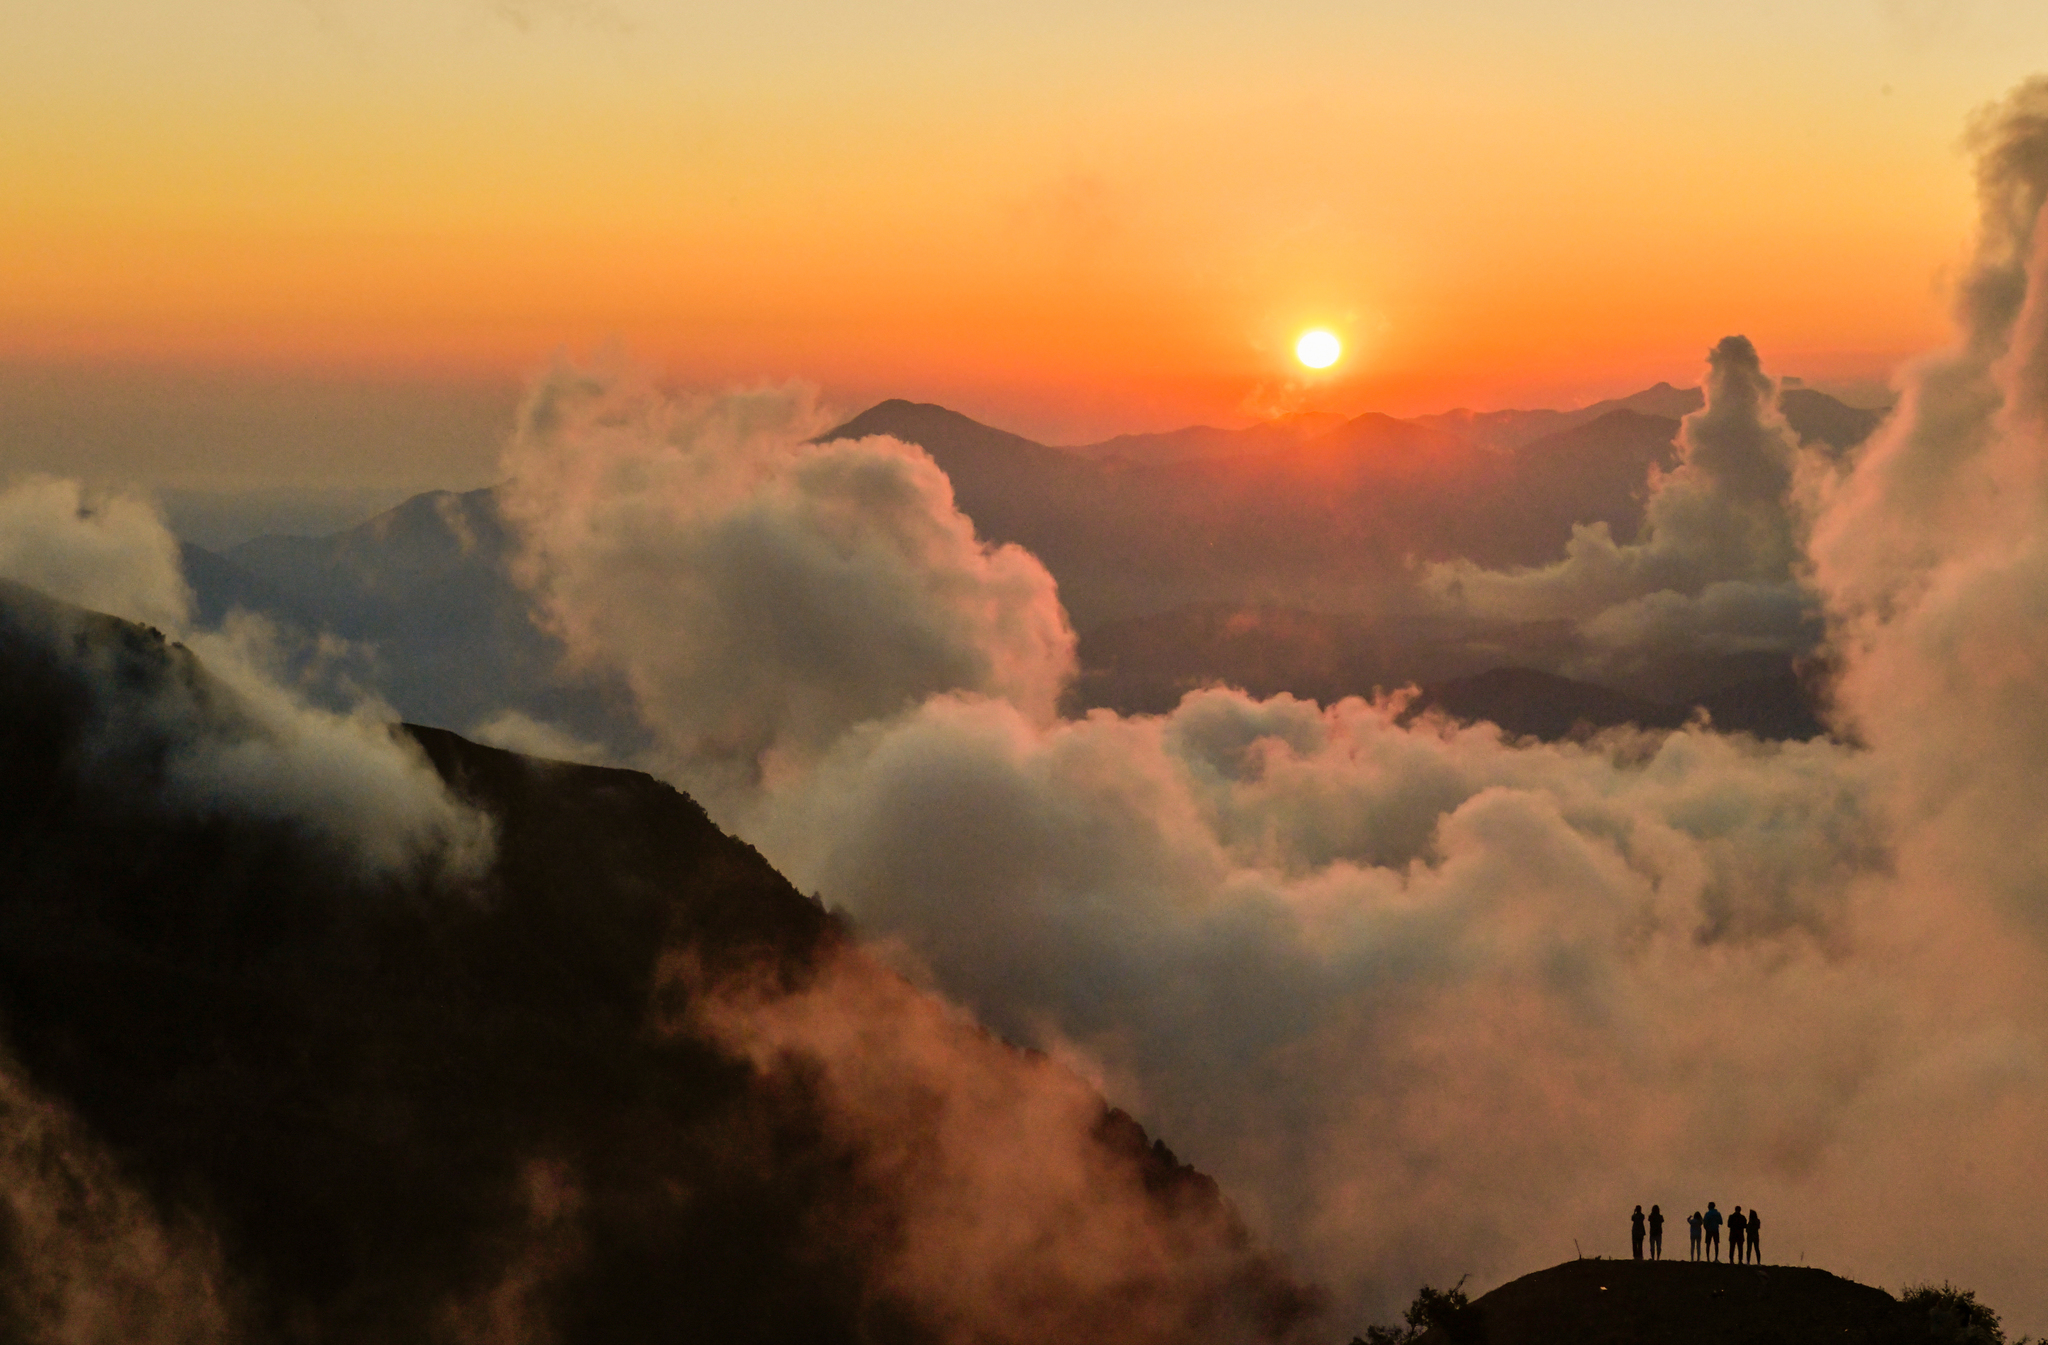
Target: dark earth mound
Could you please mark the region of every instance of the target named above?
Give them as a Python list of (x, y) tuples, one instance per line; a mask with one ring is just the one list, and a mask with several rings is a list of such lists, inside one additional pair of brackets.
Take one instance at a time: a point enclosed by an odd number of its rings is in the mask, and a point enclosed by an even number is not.
[(1434, 1326), (1418, 1338), (1418, 1345), (1817, 1345), (1920, 1345), (1938, 1339), (1925, 1312), (1913, 1310), (1883, 1291), (1811, 1267), (1742, 1266), (1674, 1261), (1639, 1261), (1575, 1260), (1519, 1278), (1478, 1298), (1450, 1324)]

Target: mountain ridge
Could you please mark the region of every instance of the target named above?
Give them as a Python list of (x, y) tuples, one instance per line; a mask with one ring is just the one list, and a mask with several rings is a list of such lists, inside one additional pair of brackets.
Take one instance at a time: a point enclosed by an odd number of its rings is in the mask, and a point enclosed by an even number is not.
[[(459, 870), (429, 858), (370, 871), (295, 814), (245, 808), (231, 789), (194, 797), (172, 789), (179, 763), (218, 734), (245, 760), (268, 740), (193, 655), (160, 633), (0, 583), (0, 841), (11, 875), (0, 889), (0, 1087), (67, 1123), (0, 1152), (10, 1182), (45, 1195), (74, 1234), (28, 1239), (0, 1204), (0, 1339), (54, 1326), (98, 1239), (156, 1247), (117, 1287), (147, 1319), (231, 1322), (243, 1341), (366, 1344), (511, 1327), (592, 1345), (647, 1339), (938, 1345), (960, 1311), (992, 1342), (1066, 1335), (1134, 1343), (1298, 1339), (1322, 1299), (1253, 1242), (1212, 1182), (1052, 1063), (978, 1032), (860, 953), (846, 922), (803, 894), (683, 793), (637, 772), (536, 760), (415, 725), (392, 742), (493, 825), (489, 863)], [(1049, 1089), (1075, 1104), (1030, 1128), (1004, 1111), (975, 1117), (987, 1142), (1040, 1155), (1027, 1183), (1003, 1162), (961, 1169), (961, 1137), (941, 1132), (954, 1070), (994, 1092)], [(949, 1220), (991, 1203), (1029, 1232), (973, 1271), (1015, 1295), (955, 1304), (915, 1258), (947, 1256)], [(785, 1028), (807, 1013), (868, 1015), (871, 1040), (925, 1042), (934, 1049), (845, 1060)], [(1110, 1261), (1115, 1292), (1071, 1271), (1069, 1236)], [(881, 1123), (843, 1099), (863, 1069), (883, 1079)], [(1063, 1206), (1065, 1174), (1096, 1204)]]

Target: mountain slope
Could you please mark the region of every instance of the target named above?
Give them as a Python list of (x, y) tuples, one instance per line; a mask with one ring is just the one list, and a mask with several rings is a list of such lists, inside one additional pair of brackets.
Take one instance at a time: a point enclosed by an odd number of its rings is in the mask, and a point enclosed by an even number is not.
[(1084, 457), (1113, 459), (1135, 464), (1156, 465), (1198, 459), (1257, 456), (1286, 450), (1342, 424), (1346, 418), (1333, 412), (1294, 412), (1236, 430), (1203, 425), (1163, 432), (1127, 434), (1067, 450)]
[[(434, 729), (410, 729), (397, 745), (493, 824), (494, 850), (480, 866), (432, 853), (374, 866), (265, 792), (178, 789), (195, 751), (217, 738), (246, 764), (263, 733), (195, 658), (157, 633), (0, 585), (0, 844), (9, 879), (0, 889), (0, 1339), (68, 1338), (88, 1313), (133, 1313), (137, 1337), (153, 1321), (258, 1343), (470, 1340), (851, 1342), (1293, 1339), (1317, 1300), (1253, 1244), (1210, 1183), (1053, 1064), (982, 1035), (865, 958), (843, 926), (677, 792), (643, 775), (519, 758)], [(1015, 1231), (1011, 1241), (961, 1237), (961, 1219)]]

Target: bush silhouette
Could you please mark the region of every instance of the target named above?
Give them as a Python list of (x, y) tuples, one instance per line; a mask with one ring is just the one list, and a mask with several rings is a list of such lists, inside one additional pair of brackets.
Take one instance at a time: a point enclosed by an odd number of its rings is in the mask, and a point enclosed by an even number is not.
[[(1900, 1300), (1906, 1307), (1927, 1313), (1931, 1339), (1949, 1345), (2006, 1345), (2006, 1338), (1997, 1312), (1977, 1300), (1975, 1293), (1945, 1281), (1938, 1286), (1931, 1283), (1907, 1286), (1900, 1294)], [(2012, 1345), (2037, 1345), (2029, 1336)]]
[(1433, 1327), (1441, 1327), (1452, 1342), (1462, 1342), (1473, 1334), (1474, 1321), (1469, 1298), (1462, 1288), (1468, 1275), (1447, 1289), (1438, 1290), (1426, 1284), (1421, 1286), (1416, 1297), (1404, 1314), (1405, 1327), (1368, 1326), (1363, 1336), (1354, 1338), (1350, 1345), (1409, 1345)]

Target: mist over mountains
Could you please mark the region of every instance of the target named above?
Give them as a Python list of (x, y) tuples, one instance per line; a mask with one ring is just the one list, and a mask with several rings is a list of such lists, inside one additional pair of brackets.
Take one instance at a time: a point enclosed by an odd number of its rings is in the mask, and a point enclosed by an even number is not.
[[(1535, 563), (1559, 549), (1575, 524), (1602, 522), (1622, 537), (1639, 528), (1650, 473), (1671, 467), (1677, 418), (1700, 404), (1699, 390), (1662, 387), (1574, 412), (1453, 413), (1404, 423), (1385, 417), (1291, 417), (1242, 430), (1193, 429), (1059, 450), (931, 406), (888, 401), (825, 433), (827, 439), (885, 434), (931, 453), (982, 538), (1017, 543), (1047, 563), (1082, 634), (1073, 706), (1162, 713), (1188, 691), (1218, 680), (1267, 696), (1284, 690), (1325, 701), (1384, 688), (1467, 680), (1506, 664), (1559, 674), (1574, 670), (1571, 633), (1536, 621), (1482, 620), (1430, 610), (1413, 595), (1409, 572), (1417, 558), (1464, 557), (1491, 564)], [(561, 644), (532, 622), (497, 490), (428, 494), (331, 537), (263, 536), (216, 553), (187, 545), (184, 564), (202, 616), (215, 621), (239, 607), (302, 636), (322, 675), (373, 689), (408, 718), (475, 729), (510, 710), (581, 740), (626, 752), (644, 745), (619, 686), (565, 668)], [(1663, 724), (1708, 699), (1747, 686), (1773, 706), (1801, 693), (1786, 650), (1701, 659), (1687, 656), (1615, 682)], [(1861, 441), (1879, 418), (1810, 390), (1787, 388), (1782, 405), (1801, 438), (1840, 452)], [(1810, 703), (1804, 715), (1762, 711), (1730, 722), (1777, 735), (1817, 732)], [(1528, 732), (1509, 705), (1455, 697), (1460, 712)]]

